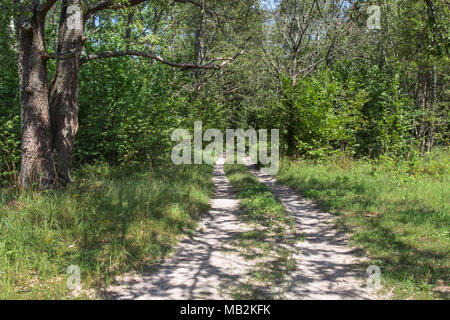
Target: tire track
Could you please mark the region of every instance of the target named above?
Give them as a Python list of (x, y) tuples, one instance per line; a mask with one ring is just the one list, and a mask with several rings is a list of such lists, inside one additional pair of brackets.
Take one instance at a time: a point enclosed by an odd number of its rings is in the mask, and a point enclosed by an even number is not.
[(295, 245), (300, 253), (294, 256), (297, 261), (298, 270), (291, 275), (291, 288), (285, 295), (285, 299), (316, 299), (320, 300), (327, 299), (376, 299), (376, 295), (364, 284), (365, 273), (361, 266), (362, 259), (357, 257), (356, 250), (349, 247), (346, 235), (340, 232), (333, 226), (331, 214), (318, 209), (316, 205), (300, 196), (289, 187), (278, 184), (274, 177), (262, 173), (250, 164), (250, 159), (246, 156), (244, 160), (250, 171), (276, 195), (285, 208), (294, 217), (296, 234), (305, 241), (298, 241)]

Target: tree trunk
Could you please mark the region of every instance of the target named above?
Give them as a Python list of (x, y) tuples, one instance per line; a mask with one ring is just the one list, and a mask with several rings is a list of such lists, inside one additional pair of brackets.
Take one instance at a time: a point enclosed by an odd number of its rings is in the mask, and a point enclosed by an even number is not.
[(293, 101), (289, 100), (288, 105), (288, 111), (287, 109), (288, 115), (286, 120), (287, 124), (287, 155), (290, 156), (294, 156), (297, 152), (297, 140), (295, 135), (298, 124), (296, 121), (295, 113), (295, 109)]
[(16, 28), (18, 43), (21, 111), (22, 143), (22, 154), (20, 180), (22, 186), (26, 187), (34, 183), (46, 187), (53, 184), (55, 176), (53, 156), (51, 150), (51, 132), (48, 101), (47, 73), (44, 40), (43, 35), (44, 29), (44, 25), (37, 14), (34, 14), (30, 20), (20, 19), (16, 19)]
[(70, 169), (74, 142), (78, 127), (78, 115), (79, 105), (78, 96), (79, 92), (78, 83), (78, 74), (80, 63), (80, 57), (83, 44), (83, 26), (82, 16), (74, 12), (73, 6), (78, 4), (80, 0), (64, 0), (62, 6), (60, 22), (57, 54), (73, 53), (69, 58), (57, 60), (56, 74), (51, 86), (50, 93), (50, 107), (52, 134), (52, 145), (55, 156), (55, 160), (58, 182), (65, 185), (71, 182)]

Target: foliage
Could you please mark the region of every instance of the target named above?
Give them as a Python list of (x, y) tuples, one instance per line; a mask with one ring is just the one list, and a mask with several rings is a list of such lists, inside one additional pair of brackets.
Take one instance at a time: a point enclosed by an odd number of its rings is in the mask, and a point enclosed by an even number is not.
[(15, 53), (11, 46), (13, 42), (11, 38), (6, 24), (0, 20), (0, 40), (3, 44), (0, 48), (0, 188), (4, 185), (14, 183), (20, 167), (20, 106), (18, 100), (19, 97), (18, 88), (19, 83), (17, 75), (17, 65), (15, 62)]
[[(167, 159), (166, 156), (172, 143), (170, 139), (172, 131), (176, 128), (187, 126), (183, 122), (182, 111), (186, 103), (184, 97), (177, 97), (175, 93), (178, 86), (175, 72), (169, 68), (161, 65), (155, 65), (150, 68), (147, 61), (137, 61), (127, 58), (92, 63), (82, 70), (81, 92), (80, 101), (80, 131), (76, 141), (75, 162), (81, 164), (98, 160), (128, 165), (150, 160), (156, 161), (161, 158)], [(102, 78), (96, 77), (98, 70), (102, 70)]]

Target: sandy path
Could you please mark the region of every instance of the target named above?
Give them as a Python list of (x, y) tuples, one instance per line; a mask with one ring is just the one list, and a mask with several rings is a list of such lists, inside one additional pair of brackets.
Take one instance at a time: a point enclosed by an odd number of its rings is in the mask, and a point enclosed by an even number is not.
[(213, 177), (215, 188), (215, 195), (211, 202), (211, 208), (201, 222), (194, 237), (181, 240), (175, 253), (169, 258), (156, 267), (156, 271), (141, 275), (127, 275), (118, 279), (118, 285), (108, 287), (107, 294), (112, 299), (225, 299), (226, 288), (232, 284), (244, 283), (252, 266), (240, 256), (239, 252), (230, 245), (230, 240), (234, 238), (237, 233), (248, 231), (249, 227), (238, 220), (239, 203), (235, 196), (230, 183), (225, 175), (223, 168), (223, 159), (219, 159), (214, 168)]
[(296, 234), (306, 237), (304, 241), (300, 241), (295, 245), (299, 253), (294, 257), (297, 261), (297, 271), (291, 277), (291, 288), (285, 295), (285, 299), (376, 299), (369, 289), (365, 288), (365, 271), (358, 266), (361, 260), (355, 255), (355, 251), (348, 246), (345, 235), (337, 231), (331, 222), (332, 218), (331, 214), (320, 210), (312, 203), (304, 199), (289, 187), (279, 185), (272, 176), (262, 174), (260, 171), (249, 165), (249, 157), (244, 159), (251, 172), (275, 194), (282, 203), (287, 211), (294, 217)]
[[(141, 275), (132, 274), (123, 276), (117, 279), (117, 283), (107, 289), (107, 296), (113, 299), (229, 299), (240, 285), (248, 285), (251, 271), (255, 269), (256, 260), (245, 260), (238, 248), (234, 246), (233, 241), (239, 233), (251, 230), (250, 226), (239, 220), (239, 202), (236, 198), (232, 187), (223, 170), (223, 158), (214, 166), (213, 179), (215, 187), (215, 195), (211, 202), (211, 208), (200, 223), (195, 236), (181, 240), (174, 254), (158, 265), (154, 271)], [(305, 236), (305, 241), (297, 241), (293, 248), (293, 257), (297, 262), (297, 270), (287, 277), (288, 287), (287, 291), (282, 288), (267, 288), (272, 294), (279, 289), (284, 293), (278, 297), (286, 299), (371, 299), (376, 297), (362, 287), (364, 272), (358, 266), (359, 260), (348, 246), (344, 235), (336, 231), (331, 222), (332, 215), (319, 210), (311, 203), (302, 198), (289, 188), (276, 183), (275, 178), (263, 174), (249, 166), (250, 171), (269, 187), (293, 216), (295, 221), (295, 234)]]

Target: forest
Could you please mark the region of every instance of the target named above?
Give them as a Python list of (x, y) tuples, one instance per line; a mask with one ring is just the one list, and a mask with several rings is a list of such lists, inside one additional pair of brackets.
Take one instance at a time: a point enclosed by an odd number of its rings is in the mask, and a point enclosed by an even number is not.
[[(349, 236), (349, 243), (361, 252), (363, 269), (375, 264), (381, 271), (381, 287), (377, 292), (377, 299), (450, 299), (450, 128), (449, 117), (450, 93), (450, 2), (443, 0), (103, 0), (0, 0), (0, 299), (104, 299), (119, 276), (132, 272), (142, 273), (172, 255), (183, 237), (194, 238), (217, 193), (216, 168), (208, 164), (174, 165), (170, 160), (174, 129), (185, 128), (193, 134), (195, 121), (201, 121), (204, 129), (279, 129), (280, 168), (273, 179), (332, 215), (332, 225)], [(299, 269), (292, 247), (309, 245), (309, 234), (294, 231), (296, 222), (280, 191), (274, 190), (251, 166), (226, 164), (223, 171), (238, 198), (243, 216), (235, 220), (250, 227), (228, 243), (251, 262), (272, 255), (275, 260), (261, 260), (241, 286), (224, 285), (222, 295), (236, 299), (300, 299), (302, 295), (289, 295), (289, 277)], [(67, 268), (74, 265), (81, 269), (78, 290), (70, 290)]]

